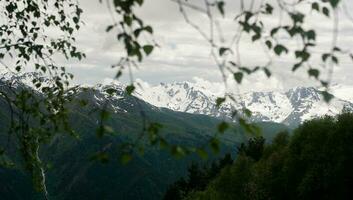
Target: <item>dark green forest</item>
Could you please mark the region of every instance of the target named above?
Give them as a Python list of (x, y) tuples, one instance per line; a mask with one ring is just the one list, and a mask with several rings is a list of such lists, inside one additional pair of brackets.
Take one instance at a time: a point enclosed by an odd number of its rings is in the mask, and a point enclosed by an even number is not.
[[(179, 180), (169, 187), (164, 199), (178, 199), (221, 200), (242, 199), (246, 200), (263, 199), (353, 199), (353, 175), (352, 171), (353, 163), (353, 113), (345, 113), (335, 117), (324, 117), (306, 122), (289, 134), (285, 132), (279, 133), (270, 144), (265, 144), (263, 138), (254, 138), (238, 147), (238, 155), (234, 161), (225, 158), (207, 167), (197, 167), (191, 164), (187, 178)], [(222, 164), (225, 160), (229, 160), (226, 164)]]

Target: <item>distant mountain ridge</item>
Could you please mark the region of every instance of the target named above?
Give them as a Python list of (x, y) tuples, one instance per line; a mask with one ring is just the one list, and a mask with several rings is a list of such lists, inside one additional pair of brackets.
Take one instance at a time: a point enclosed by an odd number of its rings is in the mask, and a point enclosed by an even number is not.
[[(216, 99), (222, 95), (222, 87), (217, 92), (217, 87), (211, 89), (206, 85), (184, 81), (185, 82), (164, 83), (154, 86), (150, 86), (142, 85), (142, 87), (137, 87), (133, 95), (138, 98), (158, 108), (167, 108), (175, 111), (206, 115), (219, 118), (230, 120), (234, 110), (241, 110), (245, 107), (253, 112), (251, 120), (255, 122), (271, 122), (282, 123), (292, 126), (296, 126), (306, 120), (326, 115), (336, 115), (340, 113), (344, 110), (353, 111), (353, 102), (341, 99), (336, 97), (329, 103), (324, 102), (323, 98), (319, 89), (312, 87), (299, 87), (291, 89), (285, 92), (276, 91), (264, 92), (251, 92), (234, 95), (237, 102), (226, 101), (219, 109), (216, 105)], [(93, 86), (77, 86), (81, 89), (94, 89), (95, 93), (92, 100), (98, 105), (108, 102), (109, 106), (117, 112), (127, 112), (126, 109), (119, 108), (118, 103), (125, 93), (125, 84), (115, 82), (110, 84), (100, 84)], [(6, 74), (0, 77), (0, 81), (12, 81), (18, 85), (27, 86), (33, 88), (33, 84), (29, 81), (34, 76), (38, 75), (34, 73), (27, 73), (17, 76)], [(116, 91), (114, 95), (108, 95), (106, 91), (108, 88), (112, 88)], [(44, 83), (49, 82), (43, 79)]]
[(274, 91), (270, 92), (250, 92), (234, 96), (237, 101), (236, 103), (227, 101), (218, 109), (216, 106), (217, 95), (210, 92), (206, 88), (190, 82), (176, 82), (167, 84), (163, 83), (159, 85), (140, 89), (134, 94), (138, 97), (156, 106), (168, 108), (177, 111), (200, 114), (204, 114), (216, 117), (230, 118), (233, 110), (241, 110), (244, 106), (253, 112), (252, 120), (257, 122), (262, 121), (268, 121), (280, 123), (284, 123), (288, 125), (297, 125), (307, 120), (325, 115), (335, 115), (340, 113), (344, 110), (348, 110), (353, 111), (353, 103), (335, 97), (328, 105), (323, 99), (320, 90), (313, 87), (299, 87), (291, 89), (285, 92)]

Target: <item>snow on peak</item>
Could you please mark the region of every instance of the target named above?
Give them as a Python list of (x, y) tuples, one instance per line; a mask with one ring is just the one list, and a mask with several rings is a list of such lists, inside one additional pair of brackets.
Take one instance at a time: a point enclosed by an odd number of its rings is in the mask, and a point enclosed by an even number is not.
[(216, 99), (224, 94), (224, 87), (220, 84), (216, 85), (203, 79), (195, 78), (193, 83), (185, 81), (181, 82), (166, 83), (162, 83), (156, 86), (152, 86), (139, 80), (140, 87), (135, 93), (136, 96), (158, 107), (165, 107), (177, 111), (201, 114), (205, 114), (217, 117), (223, 117), (230, 118), (235, 109), (240, 110), (245, 107), (253, 112), (253, 120), (258, 121), (270, 121), (291, 124), (294, 122), (296, 124), (312, 118), (327, 115), (335, 115), (341, 112), (345, 109), (353, 110), (353, 103), (336, 98), (329, 103), (324, 102), (319, 90), (313, 87), (297, 87), (284, 92), (277, 91), (267, 92), (251, 92), (234, 95), (236, 102), (226, 102), (218, 109), (216, 106)]
[[(258, 92), (250, 92), (233, 95), (235, 102), (231, 101), (226, 101), (219, 109), (216, 105), (217, 98), (224, 96), (225, 88), (222, 83), (213, 83), (195, 76), (192, 81), (187, 81), (167, 83), (161, 83), (157, 85), (151, 85), (139, 79), (138, 78), (134, 84), (136, 88), (133, 95), (157, 107), (162, 107), (177, 111), (198, 114), (203, 114), (223, 118), (230, 119), (234, 110), (240, 111), (245, 107), (253, 112), (252, 120), (257, 121), (269, 121), (290, 124), (298, 124), (306, 120), (325, 115), (336, 115), (345, 110), (353, 111), (353, 86), (334, 85), (331, 90), (336, 97), (329, 103), (324, 102), (321, 92), (317, 88), (311, 87), (299, 87), (293, 88), (285, 92), (280, 91)], [(94, 86), (77, 86), (80, 91), (88, 90), (93, 102), (97, 105), (104, 105), (107, 101), (116, 112), (126, 112), (128, 105), (133, 106), (134, 103), (128, 101), (125, 91), (126, 85), (120, 82), (110, 79)], [(0, 82), (10, 81), (14, 85), (25, 85), (33, 88), (32, 79), (38, 77), (38, 74), (28, 73), (15, 76), (7, 73), (0, 76)], [(120, 104), (124, 102), (126, 104), (123, 109)]]
[(179, 111), (198, 113), (198, 112), (202, 112), (202, 114), (207, 114), (205, 110), (209, 109), (211, 105), (208, 104), (214, 99), (213, 94), (209, 93), (207, 95), (202, 91), (207, 89), (201, 86), (196, 86), (192, 83), (185, 81), (183, 82), (175, 82), (166, 84), (162, 83), (158, 85), (154, 86), (150, 86), (144, 83), (140, 83), (136, 90), (134, 94), (138, 97), (158, 107), (164, 107)]
[[(0, 75), (0, 81), (3, 82), (10, 83), (12, 88), (13, 87), (17, 87), (22, 86), (28, 87), (34, 90), (39, 92), (40, 88), (45, 87), (50, 85), (50, 81), (48, 78), (37, 72), (27, 72), (16, 74), (15, 74), (11, 72), (5, 72), (1, 74)], [(39, 83), (41, 84), (36, 87), (36, 84), (40, 84)]]

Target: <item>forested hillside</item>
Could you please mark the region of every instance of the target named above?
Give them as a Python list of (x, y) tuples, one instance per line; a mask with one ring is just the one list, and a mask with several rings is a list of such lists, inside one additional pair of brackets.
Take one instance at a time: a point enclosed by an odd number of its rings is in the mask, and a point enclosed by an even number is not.
[(240, 150), (238, 156), (232, 165), (225, 166), (214, 180), (210, 182), (205, 190), (201, 191), (195, 190), (178, 199), (190, 199), (215, 200), (219, 199), (223, 200), (244, 199), (252, 200), (259, 199), (351, 199), (353, 195), (352, 191), (353, 183), (353, 177), (352, 173), (353, 163), (353, 114), (349, 113), (345, 113), (335, 117), (325, 117), (306, 122), (294, 131), (293, 135), (282, 133), (277, 136), (270, 145), (265, 145), (264, 148), (251, 148), (260, 153), (259, 159), (248, 153), (253, 151), (244, 151)]

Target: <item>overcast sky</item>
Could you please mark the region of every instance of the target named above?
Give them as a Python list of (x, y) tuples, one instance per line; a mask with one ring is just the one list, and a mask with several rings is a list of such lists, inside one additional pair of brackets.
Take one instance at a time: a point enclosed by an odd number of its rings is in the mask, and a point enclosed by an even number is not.
[[(145, 4), (139, 13), (146, 23), (151, 24), (154, 28), (154, 38), (161, 47), (155, 50), (152, 55), (141, 64), (138, 70), (134, 70), (134, 78), (141, 79), (151, 84), (163, 82), (205, 80), (213, 82), (221, 81), (220, 73), (210, 54), (210, 48), (201, 36), (193, 28), (186, 24), (182, 16), (178, 11), (178, 5), (168, 0), (146, 0)], [(72, 61), (64, 62), (75, 75), (75, 83), (93, 84), (101, 82), (106, 82), (112, 79), (116, 70), (109, 67), (118, 61), (123, 50), (121, 44), (117, 41), (114, 33), (109, 34), (105, 33), (106, 26), (112, 22), (106, 6), (101, 4), (96, 0), (91, 1), (79, 0), (84, 11), (83, 18), (85, 25), (77, 35), (78, 45), (87, 55), (87, 59), (79, 62)], [(314, 83), (308, 79), (304, 70), (291, 74), (290, 69), (295, 61), (289, 57), (284, 57), (276, 60), (272, 67), (274, 74), (268, 81), (263, 73), (258, 73), (244, 81), (244, 90), (260, 90), (283, 89), (300, 85), (310, 85)], [(252, 66), (265, 61), (266, 57), (259, 45), (251, 44), (249, 38), (244, 37), (241, 42), (240, 50), (242, 63)], [(306, 24), (307, 28), (315, 28), (319, 35), (318, 39), (323, 51), (330, 47), (332, 23), (323, 17), (315, 16)], [(238, 0), (226, 1), (227, 8), (226, 17), (220, 21), (224, 36), (228, 43), (237, 26), (232, 19), (239, 8)], [(334, 75), (334, 83), (353, 85), (353, 65), (349, 59), (342, 59), (339, 67), (335, 68)], [(340, 27), (339, 44), (350, 49), (353, 45), (353, 23), (346, 16), (340, 15)], [(189, 12), (191, 19), (205, 30), (209, 29), (206, 18), (194, 12)], [(346, 1), (347, 10), (353, 10), (353, 1)], [(278, 17), (264, 19), (271, 23), (277, 23)], [(124, 82), (128, 80), (126, 75), (119, 80)], [(197, 4), (199, 0), (188, 1)], [(286, 45), (296, 45), (290, 42)]]

